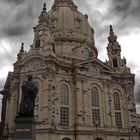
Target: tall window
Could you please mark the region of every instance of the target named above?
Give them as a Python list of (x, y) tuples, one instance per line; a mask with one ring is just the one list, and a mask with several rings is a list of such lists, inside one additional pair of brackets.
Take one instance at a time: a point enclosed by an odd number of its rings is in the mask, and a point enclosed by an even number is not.
[(92, 111), (93, 123), (94, 127), (99, 127), (100, 125), (100, 113), (99, 109), (92, 109)]
[(83, 55), (85, 59), (88, 59), (89, 57), (89, 49), (88, 48), (84, 48), (83, 51)]
[(118, 128), (122, 128), (122, 121), (121, 110), (120, 101), (120, 97), (118, 93), (116, 91), (113, 95), (114, 104), (115, 116), (116, 127)]
[(117, 128), (122, 128), (122, 123), (121, 112), (115, 112), (115, 119)]
[(35, 48), (39, 48), (40, 46), (40, 39), (37, 39), (35, 43)]
[(94, 86), (91, 90), (91, 94), (92, 106), (95, 107), (99, 107), (99, 98), (98, 89), (95, 87)]
[(54, 29), (56, 26), (56, 19), (52, 19), (51, 21), (51, 25)]
[(68, 126), (69, 124), (69, 108), (67, 107), (61, 107), (60, 112), (60, 122), (61, 126)]
[(76, 19), (75, 22), (76, 29), (81, 29), (81, 20), (80, 19)]
[(69, 101), (68, 88), (66, 85), (62, 85), (60, 91), (61, 89), (61, 93), (60, 97), (61, 101), (61, 105), (69, 105)]
[(119, 94), (115, 92), (113, 96), (114, 100), (114, 106), (115, 110), (120, 110), (120, 99)]
[(91, 90), (91, 96), (92, 110), (92, 114), (93, 126), (95, 127), (99, 127), (100, 125), (100, 109), (99, 100), (99, 96), (98, 89), (95, 87), (94, 86)]
[(118, 67), (118, 63), (116, 58), (114, 58), (113, 61), (113, 67), (117, 67), (116, 68)]
[(68, 126), (69, 124), (69, 98), (68, 87), (65, 85), (61, 85), (60, 90), (60, 122), (61, 126)]

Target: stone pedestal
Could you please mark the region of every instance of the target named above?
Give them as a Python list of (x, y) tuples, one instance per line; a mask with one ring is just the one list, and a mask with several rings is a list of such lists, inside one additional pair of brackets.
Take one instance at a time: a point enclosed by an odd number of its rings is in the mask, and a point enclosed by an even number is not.
[(16, 117), (15, 122), (15, 131), (14, 140), (35, 140), (34, 135), (34, 119), (31, 117)]

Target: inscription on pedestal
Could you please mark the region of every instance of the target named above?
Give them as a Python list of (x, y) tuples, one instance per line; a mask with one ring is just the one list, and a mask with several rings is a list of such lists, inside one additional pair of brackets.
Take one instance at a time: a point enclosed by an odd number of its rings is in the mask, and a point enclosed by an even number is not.
[(32, 130), (28, 129), (16, 129), (17, 132), (30, 132)]
[(34, 122), (32, 117), (17, 117), (15, 120), (15, 131), (14, 140), (34, 140), (34, 136), (33, 138), (34, 134), (34, 130), (33, 132), (34, 128)]

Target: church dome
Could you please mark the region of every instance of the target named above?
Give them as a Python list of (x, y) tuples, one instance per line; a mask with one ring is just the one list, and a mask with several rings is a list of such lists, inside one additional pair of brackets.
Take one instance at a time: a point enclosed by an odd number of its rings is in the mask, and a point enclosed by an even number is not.
[(89, 26), (88, 17), (87, 15), (84, 15), (77, 10), (77, 6), (74, 4), (73, 0), (54, 0), (54, 3), (51, 9), (48, 13), (51, 20), (52, 32), (54, 36), (54, 39), (60, 41), (70, 41), (85, 42), (89, 44), (95, 45), (94, 44), (94, 32), (90, 25)]

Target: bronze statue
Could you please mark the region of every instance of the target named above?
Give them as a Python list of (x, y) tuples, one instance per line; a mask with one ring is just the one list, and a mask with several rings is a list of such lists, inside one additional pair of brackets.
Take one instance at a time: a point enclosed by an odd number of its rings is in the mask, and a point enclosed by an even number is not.
[(34, 115), (35, 97), (36, 98), (38, 92), (38, 88), (36, 84), (33, 80), (32, 75), (28, 75), (28, 80), (23, 81), (21, 88), (22, 88), (22, 96), (20, 106), (18, 115), (21, 116), (29, 117), (33, 117)]

